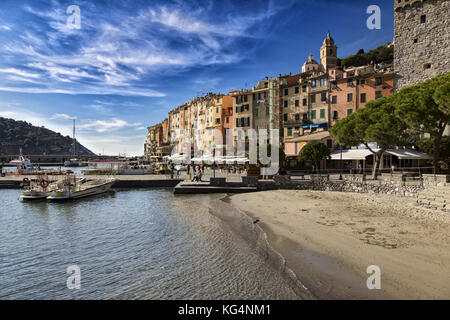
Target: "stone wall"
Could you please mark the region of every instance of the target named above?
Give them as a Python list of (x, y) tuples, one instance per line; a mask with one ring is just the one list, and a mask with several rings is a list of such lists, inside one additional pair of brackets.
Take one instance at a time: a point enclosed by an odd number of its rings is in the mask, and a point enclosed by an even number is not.
[(289, 176), (274, 176), (274, 183), (280, 189), (303, 190), (329, 191), (344, 192), (389, 194), (401, 196), (417, 197), (420, 192), (424, 190), (424, 185), (422, 181), (404, 182), (401, 178), (393, 177), (388, 178), (387, 176), (383, 179), (372, 181), (365, 181), (365, 177), (362, 175), (344, 175), (343, 180), (330, 180), (328, 176), (315, 177), (311, 180), (291, 180)]
[(438, 175), (428, 174), (424, 174), (423, 177), (423, 184), (425, 188), (428, 187), (441, 186), (445, 186), (450, 184), (450, 175)]
[(450, 185), (450, 175), (423, 175), (422, 179), (412, 180), (405, 180), (403, 174), (385, 174), (380, 176), (378, 180), (366, 180), (366, 175), (349, 174), (343, 175), (343, 180), (330, 180), (329, 175), (315, 176), (311, 179), (303, 180), (291, 179), (290, 175), (278, 175), (273, 177), (273, 180), (259, 180), (255, 177), (249, 177), (243, 180), (243, 185), (250, 186), (257, 186), (259, 191), (280, 189), (295, 190), (304, 190), (327, 191), (378, 194), (386, 194), (410, 197), (417, 197), (419, 193), (429, 188), (448, 186)]
[[(423, 0), (401, 1), (395, 0), (395, 18), (394, 43), (395, 49), (394, 66), (396, 74), (395, 87), (396, 91), (410, 85), (416, 84), (442, 73), (450, 71), (450, 1), (446, 0)], [(426, 15), (426, 22), (421, 24), (421, 16)]]

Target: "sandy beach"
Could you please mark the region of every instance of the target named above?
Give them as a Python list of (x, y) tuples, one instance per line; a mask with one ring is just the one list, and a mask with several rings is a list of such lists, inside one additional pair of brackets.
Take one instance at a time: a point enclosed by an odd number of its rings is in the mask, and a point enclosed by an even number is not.
[[(285, 258), (286, 264), (317, 299), (450, 299), (450, 214), (414, 206), (414, 199), (383, 195), (329, 192), (279, 190), (231, 196), (230, 204), (237, 210), (251, 217), (255, 223), (255, 228), (259, 227), (264, 231), (271, 246)], [(366, 283), (369, 276), (366, 269), (372, 265), (378, 266), (381, 271), (381, 290), (369, 290)]]

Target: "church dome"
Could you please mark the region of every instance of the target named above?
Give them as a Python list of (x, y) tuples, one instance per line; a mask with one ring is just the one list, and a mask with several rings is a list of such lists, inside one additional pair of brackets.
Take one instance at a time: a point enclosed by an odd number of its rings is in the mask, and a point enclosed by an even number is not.
[(317, 66), (318, 62), (317, 61), (313, 59), (313, 55), (311, 54), (310, 54), (307, 61), (303, 64), (306, 65), (316, 64)]
[(302, 72), (316, 71), (319, 70), (319, 66), (318, 62), (313, 59), (313, 55), (311, 54), (310, 54), (307, 61), (303, 64), (302, 68)]

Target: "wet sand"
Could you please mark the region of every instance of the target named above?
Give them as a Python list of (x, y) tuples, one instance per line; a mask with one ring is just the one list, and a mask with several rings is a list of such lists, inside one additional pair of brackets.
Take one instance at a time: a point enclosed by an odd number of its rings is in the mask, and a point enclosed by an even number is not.
[[(443, 212), (425, 209), (413, 206), (414, 199), (392, 196), (329, 192), (279, 190), (230, 196), (229, 204), (235, 210), (245, 214), (253, 220), (255, 228), (263, 230), (271, 247), (285, 259), (287, 268), (293, 271), (298, 278), (306, 287), (313, 297), (319, 299), (450, 299), (450, 215)], [(366, 283), (369, 275), (366, 271), (371, 264), (381, 268), (381, 290), (369, 290)], [(229, 213), (234, 210), (230, 208), (221, 215), (233, 220)]]

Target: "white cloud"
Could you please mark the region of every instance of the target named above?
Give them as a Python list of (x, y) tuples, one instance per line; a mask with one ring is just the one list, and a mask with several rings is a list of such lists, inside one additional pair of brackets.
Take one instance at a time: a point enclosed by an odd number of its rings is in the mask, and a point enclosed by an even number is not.
[(152, 90), (130, 90), (126, 88), (100, 88), (102, 87), (94, 88), (85, 88), (78, 90), (51, 88), (22, 87), (15, 87), (1, 86), (0, 91), (10, 92), (31, 93), (53, 93), (58, 94), (77, 95), (81, 94), (92, 95), (108, 95), (131, 96), (160, 97), (164, 97), (166, 95)]
[(0, 73), (7, 73), (17, 75), (22, 77), (33, 78), (35, 79), (40, 77), (40, 75), (38, 74), (32, 73), (14, 68), (2, 68), (4, 69), (0, 69)]
[(53, 120), (61, 119), (66, 120), (72, 120), (77, 119), (77, 117), (68, 115), (66, 114), (56, 113), (58, 114), (53, 114), (50, 119)]
[(131, 124), (124, 120), (115, 118), (112, 118), (108, 120), (92, 120), (85, 122), (85, 123), (78, 126), (80, 128), (90, 130), (94, 130), (99, 133), (101, 133), (109, 131), (116, 130), (126, 127), (135, 127), (141, 125), (141, 123), (137, 123)]
[(61, 80), (60, 75), (66, 76), (71, 79), (88, 78), (97, 80), (101, 80), (101, 77), (92, 75), (85, 71), (78, 68), (67, 68), (62, 66), (58, 66), (52, 63), (45, 63), (47, 64), (39, 63), (29, 63), (28, 66), (33, 68), (40, 69), (47, 72), (54, 78)]
[(9, 118), (14, 116), (15, 114), (14, 112), (8, 111), (0, 111), (0, 117)]
[[(112, 94), (162, 97), (164, 94), (151, 89), (145, 89), (149, 84), (147, 78), (153, 70), (176, 71), (194, 66), (216, 64), (230, 64), (241, 60), (245, 56), (233, 50), (228, 50), (231, 42), (240, 37), (250, 37), (248, 30), (262, 20), (270, 17), (279, 9), (269, 6), (265, 9), (226, 17), (219, 23), (210, 19), (208, 9), (189, 12), (165, 6), (143, 9), (135, 16), (128, 16), (125, 20), (121, 12), (112, 12), (107, 16), (91, 15), (90, 10), (83, 10), (82, 28), (83, 32), (66, 30), (65, 22), (67, 15), (60, 7), (54, 7), (50, 10), (38, 10), (30, 6), (24, 6), (25, 10), (48, 21), (48, 30), (38, 33), (29, 28), (17, 39), (6, 43), (0, 50), (28, 61), (27, 66), (39, 70), (42, 75), (47, 75), (51, 78), (43, 84), (44, 88), (24, 88), (21, 92), (18, 86), (10, 83), (0, 85), (2, 91), (39, 93), (98, 94), (103, 91), (107, 94)], [(54, 49), (67, 45), (67, 38), (72, 35), (76, 35), (77, 39), (72, 51), (63, 51)], [(171, 40), (183, 40), (186, 46), (173, 48), (170, 44)], [(157, 33), (157, 25), (163, 26), (167, 29)], [(82, 6), (96, 6), (88, 3)]]

